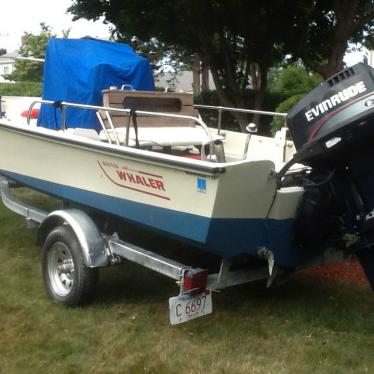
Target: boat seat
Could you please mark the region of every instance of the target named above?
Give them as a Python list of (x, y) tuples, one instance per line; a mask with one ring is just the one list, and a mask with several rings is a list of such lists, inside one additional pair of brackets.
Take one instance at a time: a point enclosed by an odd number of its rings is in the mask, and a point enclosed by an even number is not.
[[(106, 107), (112, 107), (118, 109), (135, 109), (145, 111), (189, 116), (196, 117), (198, 113), (193, 106), (193, 96), (189, 93), (169, 93), (150, 91), (143, 91), (111, 89), (103, 91), (103, 105)], [(137, 123), (138, 127), (195, 127), (195, 122), (191, 119), (182, 119), (141, 115), (137, 114)], [(117, 112), (111, 112), (110, 115), (112, 122), (115, 127), (123, 127), (127, 126), (129, 120), (128, 116)], [(105, 127), (110, 128), (105, 112), (99, 111)]]
[[(140, 147), (155, 146), (160, 146), (164, 147), (169, 146), (199, 146), (203, 144), (207, 144), (210, 140), (203, 128), (199, 127), (138, 127), (138, 138)], [(126, 127), (120, 127), (115, 129), (116, 134), (121, 145), (125, 145), (127, 129)], [(116, 142), (115, 136), (110, 128), (105, 131), (103, 130), (99, 134), (101, 141), (108, 141), (106, 131), (114, 145)], [(129, 134), (129, 146), (135, 146), (135, 130), (131, 126)], [(223, 137), (219, 135), (213, 136), (213, 140), (218, 139), (223, 139)]]
[[(139, 147), (162, 146), (160, 147), (181, 146), (200, 146), (209, 142), (211, 140), (202, 127), (196, 126), (196, 122), (192, 119), (144, 115), (137, 113), (136, 120), (138, 131)], [(132, 109), (143, 111), (197, 117), (198, 113), (193, 106), (193, 95), (190, 93), (169, 93), (150, 91), (143, 91), (110, 89), (103, 91), (103, 105), (106, 107), (112, 107), (118, 109)], [(103, 129), (100, 133), (100, 139), (107, 142), (118, 143), (126, 146), (127, 128), (129, 128), (128, 142), (128, 146), (132, 147), (135, 146), (135, 132), (132, 118), (126, 113), (114, 112), (99, 110), (97, 113)]]
[(100, 141), (101, 139), (97, 132), (93, 129), (83, 128), (69, 128), (65, 130), (68, 134), (77, 135), (75, 136), (80, 136), (93, 140), (98, 140)]

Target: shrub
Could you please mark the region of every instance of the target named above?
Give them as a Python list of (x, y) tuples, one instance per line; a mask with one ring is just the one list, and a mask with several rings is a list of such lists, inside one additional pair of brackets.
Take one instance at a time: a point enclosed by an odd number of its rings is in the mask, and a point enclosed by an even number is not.
[(23, 96), (42, 97), (42, 82), (18, 82), (16, 83), (0, 83), (0, 96)]

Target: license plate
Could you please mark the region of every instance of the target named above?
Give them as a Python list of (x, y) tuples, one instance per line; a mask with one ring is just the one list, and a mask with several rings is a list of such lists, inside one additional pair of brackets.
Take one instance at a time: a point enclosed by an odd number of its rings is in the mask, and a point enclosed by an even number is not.
[(187, 294), (169, 298), (170, 320), (170, 324), (175, 325), (181, 323), (212, 313), (212, 296), (210, 291), (192, 296)]

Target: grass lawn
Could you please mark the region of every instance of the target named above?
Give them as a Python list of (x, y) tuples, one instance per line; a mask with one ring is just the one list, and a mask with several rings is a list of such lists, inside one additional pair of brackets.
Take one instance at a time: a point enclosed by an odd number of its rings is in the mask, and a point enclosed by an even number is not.
[[(127, 264), (102, 270), (100, 285), (95, 303), (83, 308), (68, 309), (52, 302), (44, 293), (41, 274), (41, 251), (35, 244), (35, 232), (27, 230), (25, 220), (0, 205), (0, 373), (231, 373), (374, 373), (374, 296), (368, 286), (339, 283), (301, 274), (293, 277), (290, 282), (280, 288), (267, 290), (263, 282), (235, 287), (213, 295), (213, 314), (175, 327), (170, 326), (168, 320), (168, 298), (177, 294), (178, 288), (171, 280), (133, 264)], [(36, 203), (42, 202), (43, 198), (23, 192), (27, 198)], [(46, 204), (56, 204), (49, 200)]]

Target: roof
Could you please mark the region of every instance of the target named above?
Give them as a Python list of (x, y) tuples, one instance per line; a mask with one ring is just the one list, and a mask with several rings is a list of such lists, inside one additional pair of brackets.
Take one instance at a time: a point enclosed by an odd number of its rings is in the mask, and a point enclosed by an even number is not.
[(0, 56), (0, 62), (7, 62), (11, 61), (11, 60), (21, 56), (19, 52), (17, 51), (13, 51)]

